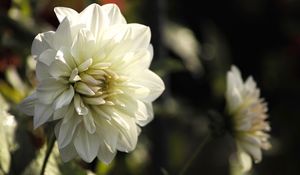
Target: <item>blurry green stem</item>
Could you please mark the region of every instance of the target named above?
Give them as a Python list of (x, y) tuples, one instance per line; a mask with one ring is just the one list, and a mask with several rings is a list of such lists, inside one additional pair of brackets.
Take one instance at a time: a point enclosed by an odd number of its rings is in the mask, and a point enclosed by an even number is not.
[(48, 144), (45, 157), (43, 163), (42, 168), (40, 174), (40, 175), (44, 175), (46, 167), (47, 164), (52, 151), (54, 146), (55, 141), (55, 137), (53, 133), (49, 138)]
[(210, 133), (208, 133), (207, 137), (206, 135), (203, 141), (201, 142), (200, 143), (197, 147), (195, 151), (188, 161), (185, 163), (183, 167), (179, 173), (179, 175), (184, 175), (193, 162), (202, 150), (203, 148), (208, 142), (211, 138)]

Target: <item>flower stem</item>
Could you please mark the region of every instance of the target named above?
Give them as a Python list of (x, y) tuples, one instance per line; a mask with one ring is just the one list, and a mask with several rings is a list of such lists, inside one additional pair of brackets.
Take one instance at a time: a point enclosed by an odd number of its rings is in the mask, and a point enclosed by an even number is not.
[(40, 174), (40, 175), (44, 175), (46, 168), (46, 166), (48, 162), (50, 156), (54, 146), (55, 141), (55, 137), (53, 133), (49, 138), (48, 143), (48, 144), (45, 157), (43, 163), (42, 168)]
[(203, 148), (208, 142), (211, 138), (210, 134), (206, 135), (208, 136), (205, 136), (204, 140), (201, 142), (200, 143), (197, 147), (195, 151), (188, 161), (185, 163), (183, 167), (179, 173), (179, 175), (184, 175), (188, 169), (191, 165), (192, 163), (196, 158), (202, 150)]

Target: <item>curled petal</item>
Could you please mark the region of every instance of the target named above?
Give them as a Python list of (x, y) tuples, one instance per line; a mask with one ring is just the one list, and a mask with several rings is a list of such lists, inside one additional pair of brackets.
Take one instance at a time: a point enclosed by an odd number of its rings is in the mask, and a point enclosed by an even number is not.
[(137, 124), (141, 126), (145, 126), (147, 124), (151, 121), (153, 120), (154, 114), (153, 116), (153, 111), (152, 104), (150, 103), (144, 103), (140, 101), (138, 101), (138, 109), (135, 116), (136, 116)]
[(106, 13), (109, 19), (109, 25), (122, 24), (126, 24), (126, 21), (124, 17), (121, 13), (119, 7), (115, 4), (104, 4), (106, 5), (101, 6), (102, 10)]
[(68, 19), (71, 20), (75, 17), (77, 17), (78, 13), (74, 10), (70, 8), (64, 7), (56, 7), (55, 6), (54, 11), (60, 23), (61, 22), (62, 22), (65, 17), (66, 17), (70, 18)]
[(31, 52), (34, 58), (35, 58), (39, 57), (41, 53), (48, 49), (54, 48), (53, 47), (53, 39), (55, 32), (51, 31), (43, 33), (41, 33), (36, 36), (33, 41), (31, 49)]
[(147, 102), (151, 102), (153, 101), (161, 95), (165, 88), (164, 84), (161, 78), (157, 75), (151, 71), (146, 69), (142, 75), (143, 76), (138, 77), (136, 81), (141, 85), (149, 89), (150, 91), (147, 97), (146, 97), (140, 100)]

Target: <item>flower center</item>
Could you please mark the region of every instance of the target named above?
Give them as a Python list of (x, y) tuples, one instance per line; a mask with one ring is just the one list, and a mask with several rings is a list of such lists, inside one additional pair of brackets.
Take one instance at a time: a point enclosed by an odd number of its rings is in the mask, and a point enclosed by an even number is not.
[(111, 63), (99, 63), (93, 64), (93, 59), (88, 59), (78, 66), (72, 70), (71, 74), (69, 78), (69, 82), (73, 87), (75, 91), (74, 102), (75, 107), (79, 115), (86, 115), (87, 111), (86, 105), (113, 105), (115, 104), (111, 101), (113, 96), (124, 93), (122, 90), (118, 89), (116, 85), (125, 81), (126, 79), (118, 74), (111, 70)]

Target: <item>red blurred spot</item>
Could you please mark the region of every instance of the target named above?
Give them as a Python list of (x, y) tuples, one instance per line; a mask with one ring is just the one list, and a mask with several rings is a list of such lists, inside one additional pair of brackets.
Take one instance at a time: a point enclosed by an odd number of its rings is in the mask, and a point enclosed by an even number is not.
[(14, 53), (9, 49), (4, 49), (0, 51), (0, 72), (4, 72), (7, 68), (13, 66), (13, 67), (17, 67), (17, 68), (21, 66), (21, 57), (18, 55)]
[(123, 13), (126, 9), (125, 8), (125, 0), (100, 0), (101, 4), (105, 4), (112, 3), (116, 4), (118, 6)]

